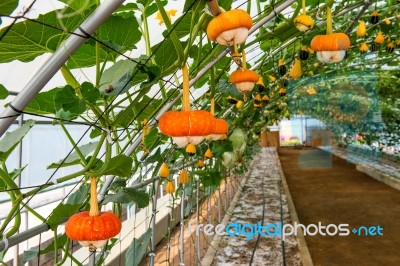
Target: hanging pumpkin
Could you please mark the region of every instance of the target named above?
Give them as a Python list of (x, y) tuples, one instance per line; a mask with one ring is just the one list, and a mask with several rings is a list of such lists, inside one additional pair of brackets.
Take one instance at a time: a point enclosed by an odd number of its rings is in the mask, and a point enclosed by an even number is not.
[(264, 81), (262, 76), (259, 76), (259, 79), (256, 84), (256, 88), (257, 88), (259, 92), (263, 92), (265, 89)]
[(165, 135), (172, 137), (173, 141), (180, 147), (183, 147), (191, 143), (195, 145), (199, 144), (207, 135), (211, 134), (215, 126), (215, 120), (213, 115), (209, 112), (202, 110), (196, 110), (194, 111), (190, 110), (189, 87), (189, 76), (187, 67), (185, 63), (183, 70), (183, 86), (182, 107), (182, 111), (169, 111), (163, 114), (160, 118), (158, 124), (160, 131)]
[(187, 171), (185, 170), (187, 169), (182, 169), (182, 170), (179, 176), (179, 183), (183, 184), (187, 184), (189, 181), (189, 175)]
[(172, 181), (168, 181), (167, 185), (166, 186), (166, 193), (171, 194), (175, 191), (175, 187)]
[(386, 51), (390, 53), (392, 53), (394, 50), (395, 46), (393, 42), (389, 42), (386, 47)]
[(167, 178), (169, 176), (170, 172), (169, 168), (166, 162), (164, 162), (161, 166), (159, 172), (160, 177), (165, 178)]
[(284, 76), (286, 74), (287, 70), (285, 64), (284, 66), (284, 62), (283, 59), (279, 59), (278, 62), (278, 73), (282, 76)]
[(286, 87), (289, 85), (289, 80), (286, 78), (284, 78), (282, 82), (283, 86)]
[(276, 81), (276, 77), (275, 77), (271, 75), (269, 75), (269, 78), (271, 82), (275, 82)]
[(210, 159), (212, 157), (212, 153), (210, 148), (208, 148), (205, 153), (204, 156), (206, 159)]
[(212, 19), (208, 25), (207, 30), (207, 34), (209, 39), (218, 43), (222, 45), (226, 45), (230, 46), (236, 44), (241, 44), (245, 42), (248, 36), (249, 31), (252, 26), (252, 20), (250, 15), (246, 11), (239, 9), (232, 10), (220, 13), (220, 14)]
[(290, 71), (289, 76), (290, 77), (294, 79), (296, 79), (300, 77), (301, 77), (302, 73), (301, 65), (301, 61), (297, 59), (296, 58), (295, 62)]
[(387, 17), (383, 20), (385, 21), (386, 25), (390, 25), (391, 23), (391, 22)]
[(102, 247), (107, 243), (108, 239), (117, 235), (121, 230), (122, 225), (118, 216), (110, 212), (100, 212), (98, 204), (96, 178), (92, 176), (91, 180), (90, 193), (90, 211), (86, 211), (74, 214), (70, 217), (65, 226), (66, 235), (71, 239), (79, 242), (84, 247), (88, 246), (90, 251), (94, 251), (98, 248)]
[(198, 160), (196, 164), (197, 167), (199, 168), (203, 168), (204, 167), (204, 163), (203, 160)]
[(262, 98), (262, 102), (265, 104), (268, 104), (269, 102), (269, 97), (266, 95), (265, 94)]
[(299, 58), (302, 60), (307, 60), (309, 57), (309, 52), (306, 46), (303, 45), (301, 48), (300, 52), (299, 53)]
[(379, 14), (377, 10), (374, 10), (371, 14), (371, 18), (370, 20), (372, 24), (377, 24), (379, 21)]
[(383, 44), (383, 43), (385, 39), (383, 33), (380, 31), (379, 31), (375, 39), (374, 38), (374, 43), (379, 44), (379, 45)]
[(235, 104), (237, 105), (235, 105), (237, 109), (240, 109), (242, 107), (243, 103), (244, 102), (240, 100)]
[(260, 94), (257, 94), (254, 98), (254, 102), (257, 104), (261, 104), (262, 99), (261, 98)]
[(294, 20), (295, 25), (298, 30), (304, 32), (313, 28), (314, 24), (314, 22), (312, 18), (307, 15), (306, 16), (306, 11), (305, 0), (302, 0), (302, 14), (298, 15)]
[(334, 62), (332, 63), (340, 62), (345, 58), (346, 52), (350, 46), (350, 40), (348, 36), (344, 33), (332, 33), (332, 18), (331, 9), (327, 6), (327, 24), (326, 35), (317, 35), (312, 39), (311, 44), (311, 48), (315, 51), (317, 51), (317, 57), (320, 62), (325, 63), (329, 63)]
[[(207, 139), (215, 140), (219, 140), (221, 139), (227, 134), (228, 130), (228, 123), (223, 119), (215, 119), (215, 127), (212, 133), (205, 137)], [(210, 102), (210, 112), (214, 117), (215, 115), (215, 101), (213, 97)]]
[(364, 21), (360, 21), (359, 25), (356, 32), (357, 37), (362, 37), (366, 35), (366, 26)]
[(286, 94), (286, 89), (282, 87), (281, 87), (278, 92), (280, 96), (285, 96)]
[(227, 99), (230, 104), (235, 104), (239, 101), (238, 100), (230, 96), (228, 96), (228, 99)]
[(186, 153), (190, 156), (194, 156), (196, 153), (196, 149), (195, 145), (194, 145), (191, 143), (189, 143), (186, 147), (185, 152), (186, 150)]
[(396, 41), (396, 47), (399, 48), (400, 48), (400, 39)]
[(254, 109), (255, 107), (257, 109), (262, 107), (261, 103), (254, 103), (253, 107), (254, 105)]
[(364, 42), (360, 45), (359, 49), (361, 53), (364, 53), (368, 51), (368, 45)]
[(236, 85), (237, 90), (243, 93), (244, 95), (244, 100), (246, 100), (246, 94), (251, 91), (254, 87), (255, 83), (258, 82), (259, 78), (258, 74), (255, 71), (247, 69), (246, 56), (244, 51), (242, 54), (243, 59), (242, 60), (242, 69), (239, 69), (231, 73), (229, 80), (231, 83)]

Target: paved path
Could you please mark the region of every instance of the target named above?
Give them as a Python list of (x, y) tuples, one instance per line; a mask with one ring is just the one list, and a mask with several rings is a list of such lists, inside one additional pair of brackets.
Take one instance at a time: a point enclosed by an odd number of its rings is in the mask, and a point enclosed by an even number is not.
[[(261, 221), (265, 225), (271, 223), (276, 224), (280, 222), (283, 224), (291, 223), (285, 195), (283, 191), (280, 173), (280, 164), (278, 160), (276, 149), (272, 148), (263, 148), (255, 157), (252, 170), (249, 177), (245, 184), (241, 195), (235, 208), (228, 224), (256, 224)], [(225, 235), (222, 239), (221, 243), (214, 259), (213, 265), (249, 265), (253, 253), (254, 251), (253, 261), (252, 265), (260, 266), (263, 265), (273, 266), (288, 265), (292, 266), (301, 265), (299, 252), (297, 244), (297, 240), (295, 236), (289, 236), (283, 242), (281, 236), (260, 236), (257, 244), (257, 235), (247, 241), (245, 236), (231, 236)], [(273, 232), (272, 226), (269, 231)]]

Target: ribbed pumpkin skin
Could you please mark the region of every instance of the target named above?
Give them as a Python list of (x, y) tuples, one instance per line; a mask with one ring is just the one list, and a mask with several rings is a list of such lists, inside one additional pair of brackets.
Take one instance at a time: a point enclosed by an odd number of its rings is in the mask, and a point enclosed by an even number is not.
[(120, 219), (115, 214), (108, 212), (101, 212), (99, 216), (93, 217), (89, 216), (89, 211), (85, 211), (72, 215), (68, 221), (65, 226), (65, 230), (68, 237), (73, 240), (80, 241), (92, 241), (103, 240), (108, 239), (115, 236), (120, 232), (122, 225)]
[(234, 84), (244, 82), (254, 82), (254, 83), (258, 82), (259, 77), (257, 73), (254, 71), (247, 69), (240, 69), (242, 70), (237, 70), (231, 73), (230, 78), (229, 76), (229, 81)]
[(233, 10), (227, 11), (220, 14), (211, 20), (207, 28), (207, 35), (210, 40), (215, 41), (218, 36), (223, 32), (230, 30), (244, 27), (248, 29), (252, 28), (252, 20), (250, 15), (246, 11), (239, 9), (235, 9)]
[(226, 134), (228, 131), (228, 123), (223, 119), (216, 119), (215, 129), (213, 134)]
[(311, 44), (311, 48), (315, 51), (333, 51), (344, 50), (348, 50), (350, 46), (350, 40), (348, 36), (346, 34), (342, 33), (332, 33), (334, 34), (322, 35), (317, 35), (312, 39)]
[(197, 110), (195, 111), (170, 111), (163, 114), (159, 120), (158, 124), (160, 131), (164, 134), (168, 136), (205, 136), (211, 134), (214, 129), (215, 125), (215, 119), (211, 113), (203, 110)]

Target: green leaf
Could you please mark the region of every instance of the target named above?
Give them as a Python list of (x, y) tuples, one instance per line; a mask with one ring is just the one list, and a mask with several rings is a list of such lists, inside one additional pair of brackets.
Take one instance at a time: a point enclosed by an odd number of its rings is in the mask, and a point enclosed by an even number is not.
[(84, 100), (77, 97), (74, 90), (71, 86), (67, 85), (59, 91), (56, 92), (54, 99), (56, 108), (59, 109), (63, 108), (62, 109), (66, 112), (70, 112), (70, 113), (72, 117), (76, 117), (86, 111), (86, 104)]
[(131, 84), (132, 72), (138, 64), (130, 60), (120, 60), (114, 64), (103, 73), (100, 80), (100, 85), (99, 90), (101, 94), (106, 95), (114, 95), (112, 96), (118, 95), (130, 89), (132, 85)]
[(82, 11), (91, 7), (97, 4), (97, 0), (59, 0), (59, 1), (64, 3), (70, 7), (76, 10), (77, 12)]
[(142, 35), (139, 29), (139, 25), (137, 20), (133, 12), (131, 13), (124, 13), (120, 15), (113, 15), (105, 21), (99, 29), (97, 37), (103, 41), (108, 41), (108, 44), (116, 45), (124, 48), (118, 52), (124, 52), (136, 48), (135, 44), (141, 40)]
[(63, 223), (70, 217), (74, 214), (78, 212), (81, 205), (82, 204), (59, 204), (53, 211), (49, 217), (47, 221), (47, 223), (53, 231), (54, 230), (56, 229), (58, 225)]
[(146, 232), (138, 239), (134, 238), (132, 242), (125, 255), (125, 265), (136, 266), (140, 263), (142, 259), (146, 252), (146, 249), (150, 241), (152, 235), (152, 231), (149, 227)]
[[(61, 164), (63, 160), (62, 158), (58, 163), (53, 163), (46, 168), (48, 169), (58, 168), (61, 167), (65, 167), (78, 164), (80, 163), (80, 158), (77, 152), (75, 151), (69, 155), (66, 159), (62, 165)], [(98, 142), (90, 142), (88, 143), (83, 145), (79, 147), (79, 149), (83, 155), (83, 156), (87, 156), (88, 155), (92, 152), (94, 151), (98, 144)]]
[(17, 146), (20, 142), (33, 126), (35, 122), (32, 120), (27, 120), (24, 125), (11, 132), (7, 132), (4, 137), (0, 140), (0, 161), (1, 161), (5, 162), (8, 157)]
[[(11, 14), (16, 8), (17, 8), (19, 0), (2, 0), (0, 3), (0, 14), (7, 15)], [(0, 26), (2, 22), (0, 17)]]
[(25, 111), (37, 114), (56, 114), (57, 112), (55, 105), (54, 99), (57, 92), (61, 91), (62, 88), (54, 88), (54, 89), (37, 94), (25, 109)]
[(34, 259), (38, 257), (39, 251), (40, 250), (36, 247), (34, 248), (29, 249), (31, 250), (24, 251), (23, 256), (23, 262), (25, 265), (25, 263)]
[(153, 113), (159, 108), (162, 103), (163, 102), (159, 99), (153, 99), (149, 97), (145, 94), (141, 99), (137, 97), (132, 105), (133, 112), (135, 117), (137, 121), (142, 121), (152, 116)]
[(116, 203), (126, 204), (131, 203), (136, 203), (139, 208), (143, 208), (147, 206), (148, 206), (150, 197), (149, 196), (146, 192), (142, 190), (138, 190), (133, 188), (126, 187), (118, 190), (115, 194), (107, 195), (102, 203), (102, 204), (106, 204), (111, 202)]
[(75, 191), (69, 196), (67, 201), (65, 202), (68, 204), (74, 205), (79, 204), (83, 204), (85, 201), (89, 193), (90, 186), (87, 184), (83, 184)]
[(88, 82), (84, 82), (81, 86), (81, 92), (83, 97), (87, 102), (92, 103), (96, 103), (96, 101), (100, 98), (100, 94), (98, 89), (93, 86), (94, 85)]
[[(132, 107), (129, 106), (119, 112), (116, 116), (115, 121), (114, 119), (113, 125), (118, 126), (125, 128), (127, 128), (135, 118), (135, 115)], [(136, 102), (135, 103), (136, 105)]]
[[(183, 12), (184, 13), (190, 10), (200, 10), (204, 9), (206, 2), (204, 1), (190, 0), (186, 0), (185, 3), (184, 7)], [(186, 16), (189, 17), (190, 19), (190, 16)], [(190, 26), (190, 21), (189, 24)]]
[(147, 80), (141, 83), (140, 87), (141, 89), (150, 88), (150, 87), (158, 82), (161, 76), (161, 69), (160, 67), (156, 65), (153, 65), (146, 68)]
[[(70, 69), (79, 68), (83, 68), (93, 66), (96, 64), (96, 49), (94, 44), (91, 44), (85, 43), (74, 53), (70, 60), (69, 59), (66, 66)], [(111, 52), (111, 50), (102, 46), (101, 45), (99, 55), (99, 60), (102, 62), (107, 61), (105, 60), (111, 61), (109, 60), (114, 61), (118, 54), (115, 52)]]
[(145, 137), (144, 142), (145, 145), (147, 149), (151, 149), (155, 143), (159, 140), (159, 137), (160, 135), (158, 130), (157, 127), (153, 127), (155, 128), (151, 129), (150, 133)]
[(118, 156), (111, 158), (108, 162), (104, 163), (100, 169), (96, 170), (89, 171), (86, 175), (89, 176), (95, 176), (110, 175), (114, 175), (122, 177), (130, 177), (132, 173), (132, 168), (133, 160), (132, 158), (125, 155), (118, 155)]
[(150, 156), (145, 160), (144, 165), (152, 164), (153, 163), (162, 161), (161, 151), (159, 147), (154, 154)]
[(1, 84), (0, 85), (0, 100), (7, 98), (9, 94), (8, 90)]
[[(53, 53), (70, 34), (56, 28), (62, 28), (66, 31), (73, 31), (80, 25), (89, 13), (90, 9), (83, 12), (76, 12), (76, 9), (67, 8), (62, 10), (56, 10), (40, 16), (36, 19), (39, 23), (26, 20), (17, 23), (9, 30), (0, 43), (0, 63), (10, 62), (16, 60), (24, 62), (28, 62), (45, 53)], [(60, 19), (59, 17), (60, 11), (68, 15)], [(4, 33), (8, 28), (4, 28), (0, 31), (0, 35)], [(55, 28), (43, 25), (45, 24), (51, 25)], [(76, 14), (71, 16), (70, 14)]]
[(155, 51), (155, 60), (157, 65), (161, 67), (163, 75), (164, 76), (170, 74), (174, 71), (175, 67), (172, 67), (175, 63), (178, 57), (172, 41), (169, 37), (162, 42), (152, 47), (152, 51)]

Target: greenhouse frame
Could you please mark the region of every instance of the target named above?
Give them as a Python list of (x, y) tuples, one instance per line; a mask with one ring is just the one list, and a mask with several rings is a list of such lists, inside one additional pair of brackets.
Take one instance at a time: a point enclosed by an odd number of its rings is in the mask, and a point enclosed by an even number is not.
[(400, 35), (400, 0), (286, 0), (0, 0), (0, 265), (260, 265), (400, 265), (400, 255), (396, 248), (400, 242)]

